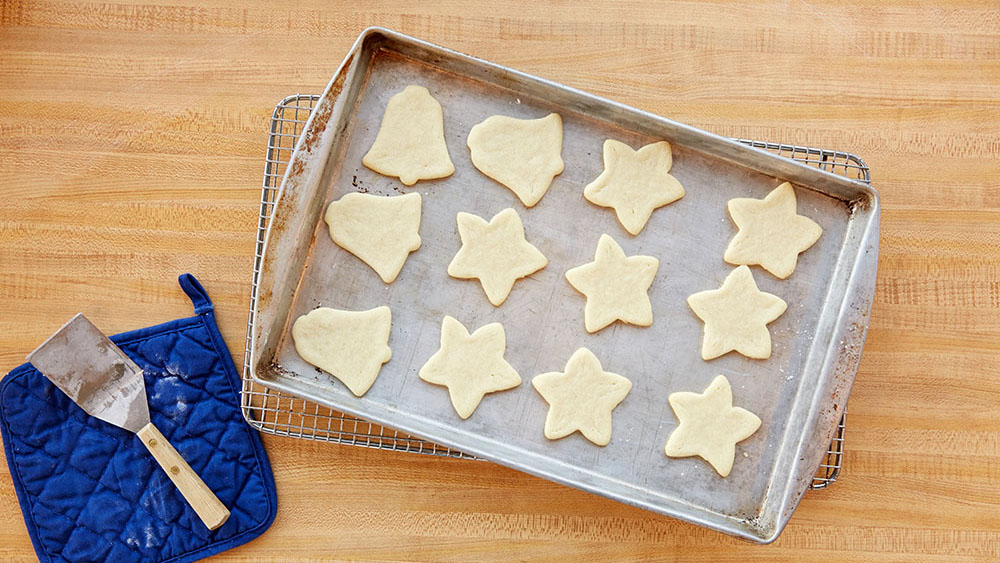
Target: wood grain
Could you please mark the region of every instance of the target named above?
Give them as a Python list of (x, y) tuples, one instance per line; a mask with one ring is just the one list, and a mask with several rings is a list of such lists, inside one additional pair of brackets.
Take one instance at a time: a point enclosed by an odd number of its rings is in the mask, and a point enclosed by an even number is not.
[[(868, 342), (851, 403), (843, 479), (828, 490), (808, 493), (783, 535), (771, 547), (753, 545), (486, 463), (437, 459), (267, 437), (281, 498), (278, 519), (264, 537), (216, 557), (220, 561), (418, 560), (513, 561), (745, 560), (984, 561), (1000, 559), (1000, 206), (1000, 14), (990, 3), (955, 1), (921, 8), (904, 1), (566, 2), (451, 1), (260, 2), (160, 0), (109, 3), (5, 0), (0, 5), (0, 367), (9, 370), (64, 320), (81, 310), (109, 333), (189, 315), (190, 305), (175, 284), (178, 273), (196, 273), (216, 301), (224, 337), (241, 360), (266, 128), (274, 104), (289, 93), (320, 91), (361, 29), (377, 23), (725, 135), (846, 149), (868, 161), (884, 207), (878, 286)], [(8, 473), (0, 470), (0, 560), (34, 560)]]
[(208, 530), (215, 530), (224, 524), (230, 516), (230, 511), (221, 501), (152, 422), (139, 429), (136, 433), (150, 453), (196, 513)]

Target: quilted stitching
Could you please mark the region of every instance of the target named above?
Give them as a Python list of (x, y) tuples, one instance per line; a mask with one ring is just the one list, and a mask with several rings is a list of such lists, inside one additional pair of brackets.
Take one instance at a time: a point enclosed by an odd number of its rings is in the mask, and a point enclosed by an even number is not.
[(273, 520), (276, 506), (273, 480), (260, 439), (242, 420), (238, 397), (238, 376), (216, 330), (210, 304), (204, 295), (204, 314), (111, 338), (143, 369), (152, 421), (231, 511), (230, 519), (216, 531), (208, 531), (135, 435), (88, 416), (28, 363), (17, 368), (4, 378), (0, 392), (0, 415), (9, 464), (38, 556), (44, 561), (142, 561), (178, 563), (192, 561), (245, 542), (264, 532)]

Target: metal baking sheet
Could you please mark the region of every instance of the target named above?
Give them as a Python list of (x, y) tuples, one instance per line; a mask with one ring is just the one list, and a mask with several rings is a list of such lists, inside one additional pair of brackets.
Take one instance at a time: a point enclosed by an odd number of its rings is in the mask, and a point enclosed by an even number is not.
[[(252, 374), (257, 382), (539, 476), (759, 542), (775, 540), (809, 484), (839, 420), (860, 359), (874, 287), (879, 217), (877, 194), (872, 188), (663, 118), (379, 28), (363, 32), (312, 112), (287, 170), (266, 239), (253, 327)], [(816, 245), (801, 256), (795, 274), (783, 282), (754, 267), (758, 286), (790, 303), (787, 312), (770, 326), (774, 348), (769, 361), (753, 361), (733, 353), (707, 363), (700, 358), (701, 324), (684, 303), (688, 294), (717, 287), (732, 269), (720, 259), (734, 229), (724, 207), (732, 197), (762, 197), (785, 179), (797, 185), (799, 211), (819, 222), (825, 232)], [(565, 169), (538, 205), (526, 210), (510, 191), (479, 173), (471, 164), (465, 142), (470, 127), (495, 113), (530, 119), (555, 111), (563, 117)], [(291, 320), (319, 306), (358, 310), (383, 305), (392, 308), (391, 359), (365, 397), (355, 398), (342, 384), (298, 358), (289, 331)], [(321, 217), (327, 203), (353, 190), (386, 195), (415, 190), (423, 194), (422, 247), (410, 256), (398, 279), (387, 287), (370, 268), (331, 242)], [(373, 142), (388, 98), (409, 84), (424, 84), (444, 107), (446, 140), (456, 171), (453, 176), (407, 188), (362, 166), (361, 158)], [(520, 388), (487, 396), (470, 419), (462, 422), (451, 407), (446, 389), (419, 381), (417, 370), (438, 348), (441, 318), (449, 313), (471, 329), (501, 321), (507, 332), (507, 359), (525, 379)], [(528, 383), (538, 372), (561, 371), (572, 352), (582, 345), (595, 352), (606, 369), (630, 377), (634, 389), (614, 413), (614, 434), (608, 447), (596, 447), (577, 434), (552, 442), (541, 433), (548, 406)], [(673, 145), (673, 173), (688, 190), (684, 199), (656, 211), (639, 237), (629, 237), (609, 210), (586, 203), (581, 189), (602, 171), (601, 145), (609, 137), (637, 147), (664, 138)], [(507, 301), (498, 309), (489, 304), (477, 282), (450, 279), (445, 268), (460, 246), (454, 217), (461, 210), (489, 218), (508, 206), (521, 214), (529, 239), (550, 259), (547, 268), (517, 283)], [(590, 261), (600, 234), (610, 233), (628, 253), (658, 257), (660, 269), (650, 292), (655, 322), (647, 329), (617, 324), (592, 336), (583, 330), (583, 299), (562, 278), (566, 269)], [(735, 401), (764, 420), (759, 432), (738, 445), (736, 465), (724, 480), (699, 458), (667, 459), (662, 449), (676, 422), (666, 397), (676, 390), (701, 391), (720, 372), (732, 381)]]

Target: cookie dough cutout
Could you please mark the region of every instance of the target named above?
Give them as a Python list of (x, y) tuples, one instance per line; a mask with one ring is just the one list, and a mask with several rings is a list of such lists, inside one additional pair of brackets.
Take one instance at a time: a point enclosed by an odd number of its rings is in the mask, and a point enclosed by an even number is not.
[(598, 358), (586, 348), (579, 348), (568, 361), (563, 372), (551, 372), (538, 375), (532, 379), (532, 384), (549, 405), (543, 434), (551, 440), (559, 439), (578, 431), (595, 445), (602, 446), (609, 444), (612, 432), (612, 411), (621, 403), (631, 390), (632, 384), (627, 378), (617, 374), (604, 371)]
[(692, 295), (686, 300), (692, 310), (704, 323), (702, 354), (703, 360), (710, 360), (734, 350), (747, 357), (755, 359), (768, 359), (771, 353), (771, 340), (767, 325), (783, 314), (787, 306), (785, 302), (777, 296), (759, 290), (748, 266), (741, 266), (729, 274), (719, 289), (704, 291)]
[(388, 342), (391, 325), (391, 312), (389, 307), (383, 306), (365, 311), (348, 311), (329, 308), (319, 308), (297, 318), (292, 327), (292, 336), (297, 353), (308, 363), (325, 371), (344, 383), (353, 394), (359, 397), (365, 394), (375, 381), (383, 364), (390, 360), (392, 354)]
[(411, 186), (419, 180), (443, 178), (451, 175), (455, 169), (450, 159), (444, 137), (443, 114), (441, 106), (425, 87), (410, 84), (403, 91), (392, 96), (387, 104), (380, 127), (373, 145), (361, 161), (365, 166), (381, 174), (399, 178), (404, 185)]
[(350, 193), (329, 204), (325, 217), (330, 236), (334, 242), (366, 263), (388, 284), (396, 279), (410, 252), (417, 250), (421, 244), (419, 233), (421, 217), (421, 197), (419, 193), (411, 193), (399, 196), (385, 197), (368, 194)]
[(822, 229), (815, 221), (796, 213), (797, 203), (793, 187), (785, 181), (761, 200), (753, 198), (737, 198), (729, 201), (727, 207), (730, 215), (739, 230), (726, 249), (723, 260), (734, 265), (759, 265), (779, 279), (787, 279), (796, 267), (798, 255), (812, 246), (821, 237)]
[(603, 146), (604, 171), (592, 182), (585, 187), (584, 197), (596, 205), (614, 209), (620, 223), (633, 236), (641, 232), (654, 210), (680, 199), (685, 195), (685, 190), (678, 180), (668, 173), (672, 165), (672, 155), (669, 143), (662, 141), (646, 145), (636, 151), (623, 143), (608, 138)]
[(500, 306), (507, 298), (516, 280), (542, 269), (547, 265), (547, 259), (536, 247), (526, 241), (522, 222), (516, 211), (508, 207), (496, 215), (488, 222), (478, 216), (463, 212), (457, 214), (457, 223), (462, 246), (449, 265), (447, 271), (450, 276), (461, 279), (479, 279), (490, 302), (495, 306)]
[(586, 331), (593, 333), (604, 328), (617, 320), (639, 326), (650, 326), (653, 320), (651, 304), (647, 293), (658, 270), (658, 261), (655, 257), (641, 255), (627, 256), (615, 240), (607, 234), (601, 234), (595, 254), (594, 261), (568, 270), (565, 275), (570, 285), (586, 297), (584, 313)]
[(562, 122), (559, 114), (553, 113), (541, 119), (520, 119), (499, 115), (491, 116), (471, 129), (467, 141), (473, 163), (482, 173), (510, 189), (526, 207), (533, 207), (547, 191), (554, 177), (563, 171), (564, 165), (561, 157), (562, 139)]
[(682, 457), (699, 456), (710, 464), (723, 477), (728, 477), (734, 464), (735, 444), (749, 437), (761, 426), (761, 420), (754, 414), (742, 408), (733, 406), (731, 387), (726, 377), (718, 375), (703, 393), (679, 392), (670, 394), (668, 401), (679, 421), (679, 425), (670, 435), (665, 447), (665, 454), (670, 457)]
[(514, 388), (521, 384), (521, 376), (503, 359), (506, 344), (504, 327), (499, 323), (490, 323), (479, 328), (471, 334), (458, 320), (450, 316), (445, 316), (442, 325), (439, 350), (421, 367), (418, 376), (426, 382), (447, 387), (453, 407), (462, 419), (468, 419), (479, 405), (485, 394)]

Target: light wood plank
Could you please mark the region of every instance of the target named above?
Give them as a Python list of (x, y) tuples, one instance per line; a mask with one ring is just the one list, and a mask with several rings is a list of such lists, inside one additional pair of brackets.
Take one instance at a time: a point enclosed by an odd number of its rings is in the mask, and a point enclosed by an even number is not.
[[(188, 270), (199, 276), (215, 300), (224, 337), (241, 362), (266, 128), (275, 102), (291, 93), (320, 91), (361, 28), (383, 25), (726, 135), (852, 150), (866, 158), (884, 202), (882, 253), (869, 341), (852, 398), (843, 479), (828, 490), (808, 493), (785, 532), (773, 546), (759, 547), (486, 463), (437, 459), (266, 437), (281, 496), (278, 520), (262, 538), (214, 558), (219, 561), (419, 560), (538, 561), (742, 560), (986, 561), (1000, 558), (1000, 238), (1000, 12), (988, 3), (966, 0), (919, 7), (902, 0), (847, 2), (554, 2), (524, 1), (322, 2), (135, 0), (113, 2), (11, 0), (0, 4), (0, 347), (0, 371), (12, 368), (62, 321), (81, 309), (109, 333), (188, 315), (190, 308), (174, 277)], [(0, 560), (34, 561), (7, 471), (0, 471)]]

